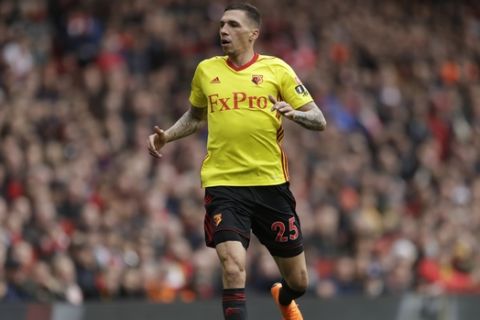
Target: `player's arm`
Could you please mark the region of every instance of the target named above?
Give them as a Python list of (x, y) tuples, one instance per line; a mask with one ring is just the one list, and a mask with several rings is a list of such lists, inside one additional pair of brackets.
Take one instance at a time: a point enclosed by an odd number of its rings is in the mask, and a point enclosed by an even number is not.
[(151, 155), (157, 158), (163, 157), (160, 151), (166, 143), (185, 137), (194, 133), (206, 122), (206, 108), (199, 108), (191, 106), (189, 110), (184, 113), (170, 128), (164, 131), (157, 126), (154, 127), (154, 133), (148, 136), (148, 150)]
[(326, 128), (326, 121), (324, 116), (322, 112), (313, 100), (297, 109), (294, 109), (291, 105), (284, 101), (277, 101), (274, 97), (270, 95), (269, 98), (273, 105), (271, 110), (273, 111), (276, 110), (285, 117), (289, 119), (308, 129), (321, 131)]

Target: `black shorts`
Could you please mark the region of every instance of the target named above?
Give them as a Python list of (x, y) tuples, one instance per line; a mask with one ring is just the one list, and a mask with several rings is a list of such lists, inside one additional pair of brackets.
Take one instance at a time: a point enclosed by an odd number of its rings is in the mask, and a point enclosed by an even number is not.
[(288, 182), (280, 185), (269, 186), (235, 187), (220, 186), (216, 187), (206, 187), (205, 192), (205, 204), (206, 212), (204, 224), (206, 245), (210, 247), (214, 247), (221, 242), (232, 240), (241, 241), (244, 247), (248, 248), (251, 229), (261, 243), (265, 245), (273, 256), (284, 257), (293, 257), (303, 252), (303, 240), (299, 220), (295, 210), (295, 200), (289, 188)]

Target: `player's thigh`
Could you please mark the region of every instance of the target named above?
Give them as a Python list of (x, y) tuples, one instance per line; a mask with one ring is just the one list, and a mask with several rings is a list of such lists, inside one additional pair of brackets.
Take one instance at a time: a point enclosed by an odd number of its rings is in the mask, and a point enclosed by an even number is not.
[(272, 256), (287, 258), (294, 257), (303, 252), (303, 238), (299, 218), (295, 211), (295, 200), (288, 189), (288, 185), (281, 185), (264, 188), (258, 188), (258, 197), (262, 201), (258, 203), (252, 218), (252, 230), (262, 244), (266, 246)]
[(207, 200), (205, 206), (206, 211), (204, 225), (206, 246), (215, 247), (221, 243), (228, 241), (236, 241), (241, 243), (245, 249), (248, 248), (250, 237), (251, 222), (249, 213), (236, 198), (240, 190), (229, 187), (216, 187), (214, 188), (207, 188), (205, 197)]

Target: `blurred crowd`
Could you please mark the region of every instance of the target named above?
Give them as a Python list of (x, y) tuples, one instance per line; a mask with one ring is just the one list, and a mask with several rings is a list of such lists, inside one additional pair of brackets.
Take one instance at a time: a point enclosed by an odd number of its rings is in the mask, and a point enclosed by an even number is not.
[[(218, 20), (227, 1), (187, 0), (0, 0), (0, 301), (65, 301), (75, 304), (93, 300), (144, 299), (160, 302), (214, 298), (221, 290), (216, 251), (205, 247), (203, 237), (203, 193), (198, 173), (205, 153), (206, 130), (166, 146), (163, 160), (155, 160), (147, 153), (146, 140), (155, 124), (167, 129), (187, 108), (191, 77), (199, 60), (221, 53), (218, 43)], [(434, 294), (480, 292), (480, 99), (480, 6), (474, 1), (353, 1), (268, 0), (252, 1), (263, 13), (263, 29), (257, 48), (260, 53), (279, 56), (292, 65), (326, 115), (328, 129), (321, 133), (308, 131), (287, 121), (284, 146), (289, 157), (291, 183), (303, 229), (311, 283), (308, 293), (323, 298), (360, 294), (373, 297), (411, 292)], [(273, 261), (265, 249), (254, 239), (248, 252), (248, 289), (264, 293), (279, 276)]]

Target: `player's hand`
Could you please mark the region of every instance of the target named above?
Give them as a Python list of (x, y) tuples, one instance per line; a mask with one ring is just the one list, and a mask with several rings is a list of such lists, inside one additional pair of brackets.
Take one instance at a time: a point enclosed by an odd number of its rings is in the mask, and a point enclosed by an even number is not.
[(162, 147), (166, 144), (166, 139), (165, 132), (157, 126), (155, 126), (154, 129), (155, 133), (149, 135), (148, 142), (148, 148), (150, 155), (157, 158), (161, 158), (162, 156), (159, 151), (160, 151)]
[(269, 95), (269, 99), (273, 104), (271, 111), (277, 111), (285, 117), (291, 120), (294, 120), (295, 115), (297, 111), (290, 105), (284, 101), (278, 101), (271, 95)]

